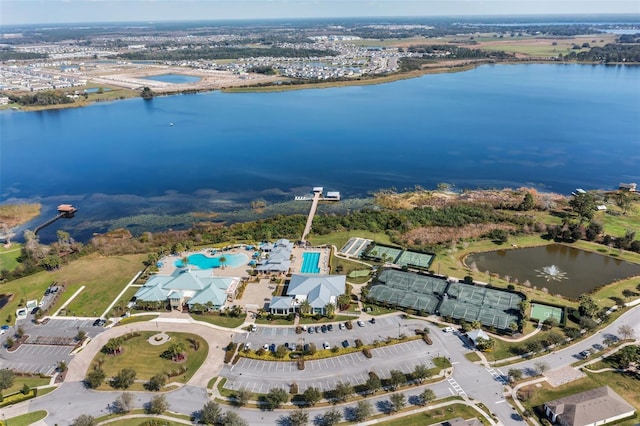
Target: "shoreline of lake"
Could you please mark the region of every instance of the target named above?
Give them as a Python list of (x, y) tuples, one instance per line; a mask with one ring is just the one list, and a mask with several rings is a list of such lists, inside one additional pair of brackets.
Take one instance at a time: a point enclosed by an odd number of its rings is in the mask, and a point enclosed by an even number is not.
[[(384, 84), (431, 75), (464, 72), (472, 70), (485, 65), (520, 65), (543, 64), (568, 65), (640, 66), (640, 63), (614, 63), (582, 62), (566, 62), (536, 59), (532, 60), (520, 59), (495, 60), (479, 59), (458, 65), (449, 65), (441, 62), (433, 63), (434, 66), (415, 71), (399, 72), (389, 75), (378, 75), (371, 77), (327, 82), (317, 81), (303, 81), (292, 84), (280, 84), (256, 85), (216, 88), (191, 88), (172, 91), (168, 90), (161, 93), (156, 93), (154, 97), (166, 97), (219, 91), (225, 93), (271, 93), (291, 91), (359, 86)], [(48, 105), (28, 106), (22, 106), (11, 104), (0, 107), (0, 112), (10, 110), (26, 112), (33, 112), (80, 108), (103, 103), (107, 103), (139, 97), (139, 94), (127, 93), (116, 98), (92, 100), (77, 100), (73, 103)], [(125, 89), (115, 86), (118, 89), (125, 90)]]

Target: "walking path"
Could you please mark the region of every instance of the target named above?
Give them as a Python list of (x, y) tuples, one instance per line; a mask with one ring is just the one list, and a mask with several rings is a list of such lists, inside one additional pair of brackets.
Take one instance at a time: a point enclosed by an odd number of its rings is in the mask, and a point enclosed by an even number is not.
[(120, 299), (123, 295), (142, 273), (144, 271), (139, 271), (132, 279), (123, 289), (102, 314), (100, 318), (107, 318), (108, 315), (111, 310)]
[(84, 290), (85, 286), (81, 286), (62, 306), (52, 315), (52, 317), (56, 317), (60, 312), (62, 310), (66, 308), (74, 299), (76, 297)]

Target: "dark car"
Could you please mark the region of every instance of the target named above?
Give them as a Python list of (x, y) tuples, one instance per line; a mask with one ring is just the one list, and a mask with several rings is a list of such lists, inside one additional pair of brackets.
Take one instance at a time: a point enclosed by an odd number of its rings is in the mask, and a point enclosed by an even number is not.
[(285, 348), (289, 350), (291, 350), (291, 349), (288, 342), (285, 342), (284, 345)]
[(341, 343), (344, 348), (350, 347), (349, 346), (349, 344), (348, 340), (345, 340)]
[(308, 331), (309, 334), (313, 334), (314, 332), (314, 327), (310, 327), (309, 326)]
[(93, 322), (93, 326), (99, 326), (100, 320), (99, 318), (97, 319)]
[(326, 333), (327, 331), (327, 327), (326, 325), (322, 325), (321, 327), (321, 331), (322, 333)]
[(329, 331), (333, 331), (333, 326), (334, 325), (330, 324), (328, 325), (327, 326), (327, 330)]
[(273, 342), (269, 347), (270, 352), (275, 353), (276, 351), (276, 346)]
[(376, 319), (375, 318), (371, 318), (370, 321), (371, 324), (375, 324), (376, 323)]
[(315, 331), (316, 333), (320, 333), (320, 328), (319, 326), (315, 326)]

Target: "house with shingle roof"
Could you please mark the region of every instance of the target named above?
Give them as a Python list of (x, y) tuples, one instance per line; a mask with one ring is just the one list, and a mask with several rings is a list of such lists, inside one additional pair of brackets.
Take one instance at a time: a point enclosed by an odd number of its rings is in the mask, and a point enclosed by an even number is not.
[(286, 314), (294, 312), (298, 310), (303, 301), (308, 301), (311, 307), (311, 313), (325, 314), (325, 306), (331, 303), (337, 306), (337, 297), (345, 293), (346, 287), (346, 276), (342, 275), (294, 274), (291, 278), (287, 288), (286, 296), (273, 297), (269, 306), (271, 314)]
[(236, 277), (220, 277), (214, 276), (211, 270), (194, 270), (186, 268), (178, 268), (170, 275), (156, 275), (151, 277), (135, 294), (136, 301), (149, 302), (167, 302), (172, 309), (181, 310), (186, 306), (190, 309), (196, 304), (204, 306), (208, 310), (219, 310), (227, 300), (235, 297), (240, 279)]
[(628, 403), (608, 386), (604, 386), (599, 388), (594, 389), (547, 402), (544, 405), (546, 415), (553, 422), (565, 426), (591, 426), (602, 425), (631, 416), (635, 413), (635, 408)]

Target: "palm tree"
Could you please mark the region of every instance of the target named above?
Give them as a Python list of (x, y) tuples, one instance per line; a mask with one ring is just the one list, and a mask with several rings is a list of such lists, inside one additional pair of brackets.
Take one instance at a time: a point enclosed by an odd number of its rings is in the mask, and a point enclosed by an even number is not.
[(299, 309), (302, 314), (309, 314), (311, 311), (312, 307), (310, 303), (307, 299), (306, 299), (302, 301), (299, 306)]
[(324, 308), (326, 316), (329, 318), (333, 318), (335, 316), (336, 306), (336, 305), (332, 303), (328, 303)]

